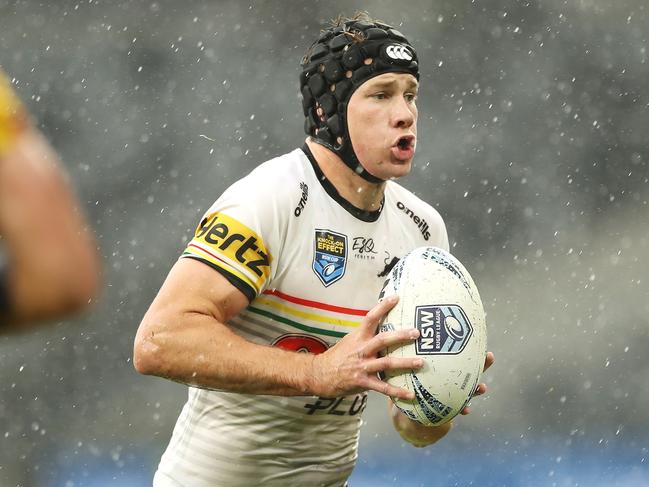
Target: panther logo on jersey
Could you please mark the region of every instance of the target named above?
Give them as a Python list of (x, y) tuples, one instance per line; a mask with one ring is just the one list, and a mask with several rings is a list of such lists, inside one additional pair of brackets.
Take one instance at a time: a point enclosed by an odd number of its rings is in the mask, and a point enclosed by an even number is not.
[(312, 268), (324, 286), (327, 287), (342, 278), (345, 272), (347, 259), (347, 236), (333, 231), (321, 229), (315, 229), (314, 254)]
[(315, 336), (289, 333), (278, 337), (271, 345), (276, 347), (295, 352), (300, 352), (318, 354), (325, 352), (330, 346), (323, 340)]

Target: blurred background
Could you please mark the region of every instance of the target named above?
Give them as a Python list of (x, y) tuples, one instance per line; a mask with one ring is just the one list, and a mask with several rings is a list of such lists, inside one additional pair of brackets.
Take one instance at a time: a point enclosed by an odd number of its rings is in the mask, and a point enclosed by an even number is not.
[(474, 275), (488, 312), (489, 348), (496, 353), (496, 365), (484, 376), (490, 393), (473, 402), (473, 414), (457, 420), (455, 429), (441, 444), (420, 451), (405, 445), (387, 423), (385, 401), (374, 395), (366, 412), (359, 461), (351, 486), (649, 486), (649, 119), (648, 8), (644, 0), (439, 1), (184, 1), (0, 1), (0, 60), (40, 127), (61, 154), (99, 241), (105, 269), (103, 294), (95, 307), (83, 316), (24, 336), (0, 337), (0, 486), (146, 486), (151, 478), (186, 395), (185, 386), (135, 374), (132, 365), (132, 343), (138, 323), (206, 208), (227, 186), (265, 160), (301, 145), (304, 139), (298, 81), (300, 57), (327, 21), (340, 13), (350, 15), (360, 8), (402, 30), (416, 47), (421, 61), (419, 144), (413, 172), (402, 183), (439, 209), (447, 222), (453, 251)]

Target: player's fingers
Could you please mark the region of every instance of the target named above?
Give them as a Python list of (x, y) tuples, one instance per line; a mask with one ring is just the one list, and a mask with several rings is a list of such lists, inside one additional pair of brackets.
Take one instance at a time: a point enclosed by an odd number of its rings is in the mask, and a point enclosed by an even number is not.
[(390, 385), (390, 384), (381, 380), (375, 376), (374, 377), (370, 376), (365, 386), (366, 389), (376, 391), (389, 397), (408, 400), (411, 400), (415, 398), (414, 392), (405, 389)]
[(424, 364), (424, 360), (418, 358), (382, 357), (368, 362), (364, 366), (364, 371), (370, 374), (374, 374), (386, 370), (397, 370), (401, 369), (406, 370), (419, 370)]
[(419, 337), (420, 333), (418, 329), (406, 329), (404, 330), (388, 331), (376, 334), (365, 346), (366, 356), (374, 356), (389, 347), (410, 342)]
[[(482, 383), (476, 387), (473, 396), (478, 396), (483, 394), (487, 391), (487, 387), (486, 384)], [(467, 404), (463, 409), (461, 412), (462, 415), (468, 415), (471, 411), (470, 404)]]
[(487, 352), (485, 359), (485, 363), (484, 366), (483, 371), (485, 371), (491, 367), (495, 361), (495, 357), (493, 353), (494, 352)]
[(477, 386), (473, 395), (476, 396), (482, 395), (483, 394), (487, 391), (487, 387), (486, 384), (482, 383)]
[(378, 325), (383, 317), (395, 306), (398, 301), (398, 295), (394, 294), (386, 297), (377, 303), (367, 314), (363, 319), (361, 325), (365, 330), (372, 334), (374, 334)]

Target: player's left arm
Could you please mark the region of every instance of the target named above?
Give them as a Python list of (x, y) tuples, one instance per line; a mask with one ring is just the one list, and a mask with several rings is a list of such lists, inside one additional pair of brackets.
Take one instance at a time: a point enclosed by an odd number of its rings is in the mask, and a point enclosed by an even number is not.
[[(451, 430), (453, 423), (452, 421), (436, 427), (426, 426), (409, 418), (395, 406), (393, 402), (389, 400), (389, 406), (390, 416), (396, 430), (404, 440), (416, 447), (424, 447), (435, 443), (441, 439)], [(486, 371), (495, 361), (493, 352), (488, 352), (485, 359), (484, 371)], [(476, 388), (474, 396), (482, 395), (486, 392), (487, 388), (486, 384), (480, 383)], [(466, 415), (470, 413), (470, 409), (467, 405), (460, 414)]]

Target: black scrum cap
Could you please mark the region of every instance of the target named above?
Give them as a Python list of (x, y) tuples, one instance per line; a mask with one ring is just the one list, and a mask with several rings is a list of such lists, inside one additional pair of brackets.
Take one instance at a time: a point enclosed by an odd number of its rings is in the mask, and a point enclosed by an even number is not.
[(301, 64), (300, 85), (305, 122), (305, 132), (317, 142), (333, 151), (354, 171), (370, 182), (382, 181), (364, 170), (353, 149), (347, 124), (347, 106), (353, 92), (368, 79), (389, 72), (398, 72), (409, 73), (419, 79), (417, 56), (415, 50), (401, 33), (387, 24), (359, 20), (347, 22), (324, 31), (309, 49)]

